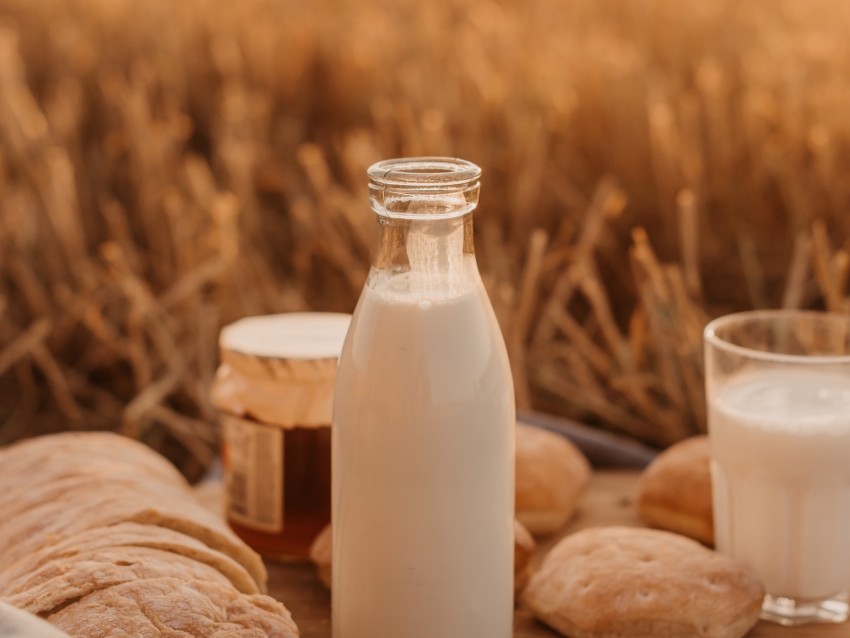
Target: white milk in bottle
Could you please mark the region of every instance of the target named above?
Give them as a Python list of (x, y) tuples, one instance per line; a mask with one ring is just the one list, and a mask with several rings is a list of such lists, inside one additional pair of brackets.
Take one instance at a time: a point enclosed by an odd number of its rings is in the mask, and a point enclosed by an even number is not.
[(471, 214), (478, 196), (478, 168), (464, 161), (426, 159), (385, 161), (370, 168), (373, 207), (380, 218), (380, 238), (373, 268), (356, 309), (339, 364), (335, 398), (333, 432), (333, 638), (509, 638), (512, 634), (513, 585), (514, 421), (513, 391), (504, 343), (472, 254)]

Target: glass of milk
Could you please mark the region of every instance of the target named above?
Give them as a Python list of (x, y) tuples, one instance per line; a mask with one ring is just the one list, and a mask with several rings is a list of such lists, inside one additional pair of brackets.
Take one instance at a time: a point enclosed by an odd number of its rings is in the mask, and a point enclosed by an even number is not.
[(850, 316), (815, 312), (771, 310), (734, 314), (714, 320), (705, 328), (706, 376), (712, 458), (713, 501), (717, 549), (744, 562), (762, 579), (767, 592), (761, 617), (786, 625), (820, 622), (842, 622), (847, 619), (850, 584)]
[(478, 202), (480, 168), (466, 161), (442, 158), (384, 160), (368, 169), (371, 207), (376, 215), (378, 239), (370, 272), (354, 314), (338, 365), (332, 431), (332, 621), (334, 638), (510, 638), (512, 634), (513, 594), (514, 447), (515, 408), (512, 381), (504, 342), (476, 265), (472, 237), (472, 212)]

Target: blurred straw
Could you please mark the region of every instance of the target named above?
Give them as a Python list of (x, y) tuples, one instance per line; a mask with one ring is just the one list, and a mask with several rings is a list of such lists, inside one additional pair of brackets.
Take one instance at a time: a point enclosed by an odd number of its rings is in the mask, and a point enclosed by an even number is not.
[(221, 325), (246, 315), (306, 309), (352, 311), (368, 270), (373, 233), (364, 169), (379, 158), (417, 153), (466, 157), (484, 168), (475, 239), (482, 275), (506, 337), (520, 406), (550, 411), (664, 446), (705, 428), (701, 331), (708, 318), (739, 309), (778, 306), (847, 311), (850, 270), (849, 95), (850, 15), (840, 0), (677, 3), (658, 0), (594, 2), (447, 0), (428, 4), (379, 0), (109, 1), (42, 2), (0, 0), (0, 441), (72, 427), (120, 429), (157, 446), (194, 477), (214, 458), (218, 433), (207, 391), (216, 366), (216, 339)]

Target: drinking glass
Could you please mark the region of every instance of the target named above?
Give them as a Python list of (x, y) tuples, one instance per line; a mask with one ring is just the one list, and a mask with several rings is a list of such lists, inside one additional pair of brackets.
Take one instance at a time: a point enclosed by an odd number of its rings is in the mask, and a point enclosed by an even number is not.
[(716, 548), (748, 565), (761, 579), (767, 591), (761, 617), (787, 626), (819, 622), (842, 622), (847, 619), (850, 584), (850, 369), (850, 316), (820, 312), (773, 310), (732, 314), (710, 322), (704, 332)]

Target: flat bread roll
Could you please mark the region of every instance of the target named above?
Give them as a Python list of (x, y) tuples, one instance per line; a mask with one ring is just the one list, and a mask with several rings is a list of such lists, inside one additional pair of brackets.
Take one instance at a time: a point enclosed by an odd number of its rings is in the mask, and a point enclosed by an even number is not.
[(640, 517), (651, 526), (685, 535), (711, 546), (714, 542), (709, 440), (707, 436), (695, 436), (676, 443), (665, 450), (643, 472), (639, 483), (637, 504)]
[(525, 590), (523, 600), (538, 619), (570, 638), (670, 638), (687, 636), (697, 638), (741, 638), (758, 622), (764, 594), (764, 588), (753, 575), (731, 558), (716, 553), (693, 540), (665, 531), (619, 527), (586, 529), (566, 537), (551, 550)]
[(0, 601), (0, 637), (5, 638), (70, 638), (67, 634), (35, 616)]
[(201, 581), (171, 578), (157, 578), (129, 582), (96, 591), (48, 616), (51, 623), (71, 635), (88, 638), (109, 638), (123, 636), (142, 638), (180, 637), (187, 638), (297, 638), (299, 633), (289, 613), (282, 604), (267, 596), (240, 594), (232, 588)]
[(563, 528), (574, 514), (580, 499), (587, 487), (591, 473), (590, 464), (576, 446), (561, 436), (538, 427), (516, 423), (516, 516), (526, 529), (535, 535), (551, 534)]
[(120, 523), (109, 527), (97, 527), (65, 538), (31, 553), (0, 573), (0, 592), (11, 591), (20, 582), (50, 563), (78, 557), (82, 554), (104, 548), (147, 548), (165, 551), (203, 563), (221, 572), (239, 592), (250, 594), (260, 593), (258, 585), (244, 567), (228, 556), (187, 535), (162, 527), (133, 523)]

